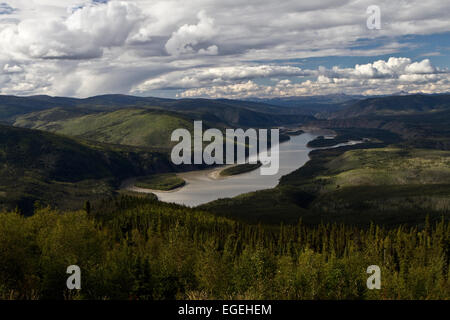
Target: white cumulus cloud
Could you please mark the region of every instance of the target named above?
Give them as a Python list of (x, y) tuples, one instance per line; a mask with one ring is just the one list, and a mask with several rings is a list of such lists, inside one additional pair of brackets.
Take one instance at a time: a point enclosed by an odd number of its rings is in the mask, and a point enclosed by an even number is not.
[[(217, 32), (214, 26), (214, 20), (207, 16), (206, 12), (202, 10), (197, 15), (199, 22), (194, 25), (190, 25), (186, 24), (180, 27), (177, 31), (173, 32), (172, 36), (167, 42), (165, 46), (166, 49), (169, 54), (177, 56), (182, 54), (193, 53), (197, 50), (195, 48), (199, 43), (213, 40)], [(217, 52), (217, 46), (212, 46), (207, 48), (199, 48), (204, 51), (202, 53), (213, 51)]]
[(121, 1), (112, 1), (102, 5), (88, 4), (65, 17), (57, 17), (42, 20), (38, 18), (27, 19), (15, 25), (9, 25), (0, 30), (0, 47), (2, 51), (8, 53), (12, 56), (17, 57), (56, 59), (83, 59), (101, 57), (105, 48), (123, 45), (131, 33), (143, 18), (140, 13), (140, 9), (132, 4)]
[(422, 92), (427, 93), (450, 92), (450, 73), (449, 69), (441, 70), (432, 66), (428, 59), (416, 62), (412, 62), (410, 58), (392, 57), (385, 61), (381, 60), (362, 65), (356, 65), (352, 68), (341, 68), (337, 66), (327, 69), (322, 67), (315, 70), (302, 70), (303, 75), (314, 75), (315, 79), (298, 82), (294, 82), (288, 79), (278, 80), (275, 84), (269, 85), (258, 84), (250, 80), (232, 84), (224, 84), (223, 82), (216, 84), (212, 81), (212, 85), (184, 90), (179, 97), (211, 97), (216, 98), (229, 97), (236, 98), (259, 97), (293, 96), (342, 93), (353, 94), (391, 94), (402, 91), (412, 93)]

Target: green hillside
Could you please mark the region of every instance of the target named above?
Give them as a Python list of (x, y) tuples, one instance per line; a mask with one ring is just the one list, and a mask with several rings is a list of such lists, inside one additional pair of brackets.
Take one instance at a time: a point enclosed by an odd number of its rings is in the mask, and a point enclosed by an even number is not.
[(0, 208), (7, 208), (12, 209), (17, 206), (26, 214), (32, 211), (33, 203), (37, 200), (47, 204), (55, 205), (65, 208), (75, 208), (80, 207), (83, 201), (90, 199), (99, 199), (112, 194), (122, 179), (130, 176), (147, 174), (172, 170), (171, 165), (166, 155), (152, 151), (127, 149), (123, 147), (112, 147), (84, 142), (49, 133), (0, 125)]
[(122, 109), (115, 111), (81, 115), (59, 109), (54, 109), (28, 115), (18, 118), (14, 124), (16, 126), (25, 127), (53, 132), (69, 136), (73, 136), (96, 141), (108, 143), (143, 147), (166, 148), (170, 148), (174, 143), (170, 141), (171, 134), (175, 129), (182, 128), (192, 130), (193, 126), (193, 122), (186, 118), (176, 114), (165, 112), (150, 110), (149, 109)]
[[(52, 129), (55, 130), (59, 128), (57, 123), (60, 121), (65, 121), (72, 118), (75, 118), (90, 114), (96, 114), (92, 110), (88, 110), (75, 108), (74, 109), (66, 108), (54, 108), (28, 113), (24, 115), (18, 116), (13, 123), (15, 126), (20, 127), (32, 129), (40, 128), (41, 127), (48, 131)], [(51, 128), (54, 123), (55, 128)]]
[(340, 186), (342, 187), (360, 185), (379, 185), (432, 184), (444, 184), (450, 181), (450, 151), (433, 151), (418, 149), (403, 149), (392, 147), (393, 148), (368, 149), (348, 151), (334, 159), (327, 164), (327, 176), (316, 178), (319, 179), (327, 179), (327, 188), (334, 189)]
[[(209, 210), (222, 214), (230, 212), (244, 219), (277, 223), (281, 220), (290, 222), (295, 221), (301, 216), (311, 223), (317, 223), (322, 220), (346, 222), (367, 225), (372, 219), (385, 224), (414, 223), (422, 219), (426, 211), (430, 211), (433, 218), (447, 212), (445, 198), (448, 194), (446, 163), (447, 154), (443, 150), (450, 150), (448, 95), (416, 95), (401, 97), (380, 97), (360, 100), (344, 110), (349, 118), (340, 119), (337, 113), (328, 120), (318, 121), (309, 116), (297, 115), (294, 107), (280, 107), (256, 102), (227, 100), (189, 99), (176, 100), (115, 95), (108, 95), (85, 99), (55, 98), (43, 96), (28, 98), (40, 108), (46, 105), (53, 107), (16, 117), (14, 125), (48, 131), (89, 141), (89, 145), (82, 143), (91, 151), (116, 155), (113, 162), (106, 156), (108, 166), (102, 166), (102, 158), (92, 158), (92, 162), (101, 167), (90, 170), (102, 177), (86, 177), (92, 180), (115, 177), (131, 172), (157, 173), (171, 171), (167, 164), (150, 169), (143, 154), (167, 153), (173, 143), (169, 142), (171, 132), (178, 128), (188, 128), (192, 130), (193, 120), (203, 119), (205, 126), (226, 127), (269, 126), (310, 121), (311, 125), (333, 129), (337, 132), (336, 143), (367, 138), (366, 143), (354, 147), (312, 152), (312, 161), (298, 171), (282, 178), (279, 186), (275, 189), (243, 195), (234, 199), (220, 200), (204, 206)], [(78, 174), (76, 169), (72, 170), (68, 167), (60, 170), (72, 178)], [(23, 104), (25, 100), (0, 96), (0, 100)], [(116, 171), (110, 173), (111, 163), (116, 163), (116, 158), (121, 163)], [(132, 147), (148, 149), (123, 152), (123, 149)], [(124, 163), (133, 166), (133, 170), (120, 169)], [(310, 145), (321, 146), (325, 143), (318, 140)], [(352, 149), (366, 149), (353, 153), (344, 153)], [(377, 196), (387, 200), (382, 204), (378, 203)], [(368, 151), (375, 147), (384, 152)], [(224, 210), (229, 206), (236, 210)]]
[[(14, 104), (10, 105), (10, 104), (4, 102), (6, 100), (4, 96), (3, 98), (3, 105), (0, 100), (0, 120), (5, 121), (3, 122), (14, 121), (15, 117), (28, 113), (37, 111), (45, 109), (45, 107), (41, 106), (30, 106), (25, 103), (22, 103), (22, 101), (14, 101)], [(16, 100), (12, 98), (11, 99), (7, 99), (9, 103), (10, 100)]]

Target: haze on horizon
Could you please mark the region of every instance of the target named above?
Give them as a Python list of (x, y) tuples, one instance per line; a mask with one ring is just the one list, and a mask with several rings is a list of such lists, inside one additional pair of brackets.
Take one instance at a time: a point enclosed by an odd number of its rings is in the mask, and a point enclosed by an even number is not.
[[(169, 0), (102, 1), (65, 0), (5, 0), (0, 5), (0, 94), (28, 95), (43, 94), (62, 96), (83, 97), (111, 93), (131, 94), (140, 96), (225, 98), (274, 97), (332, 94), (356, 94), (371, 95), (401, 93), (441, 93), (450, 91), (450, 2), (433, 1), (358, 1), (326, 0), (318, 2), (251, 0), (243, 1)], [(368, 30), (366, 23), (368, 16), (366, 9), (372, 5), (379, 5), (381, 12), (381, 29)]]

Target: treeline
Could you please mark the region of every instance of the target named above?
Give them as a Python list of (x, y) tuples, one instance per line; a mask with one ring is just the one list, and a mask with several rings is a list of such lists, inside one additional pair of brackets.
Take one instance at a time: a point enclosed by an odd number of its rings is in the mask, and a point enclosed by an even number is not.
[[(446, 299), (450, 298), (449, 273), (450, 251), (450, 225), (445, 220), (435, 223), (425, 222), (422, 229), (402, 227), (387, 229), (373, 225), (365, 229), (333, 224), (308, 227), (300, 221), (297, 225), (279, 226), (250, 225), (184, 207), (162, 203), (151, 199), (122, 196), (91, 206), (87, 204), (84, 211), (61, 213), (49, 208), (39, 208), (32, 217), (26, 218), (14, 212), (0, 214), (0, 298), (5, 299)], [(66, 285), (68, 265), (78, 265), (81, 269), (81, 290), (68, 290)], [(369, 265), (378, 265), (381, 269), (381, 290), (369, 290), (365, 284), (369, 275), (366, 271)]]

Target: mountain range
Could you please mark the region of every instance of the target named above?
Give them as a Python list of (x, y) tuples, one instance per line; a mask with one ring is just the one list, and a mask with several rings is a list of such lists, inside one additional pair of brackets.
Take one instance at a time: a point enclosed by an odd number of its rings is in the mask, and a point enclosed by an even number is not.
[[(24, 213), (32, 213), (33, 203), (38, 200), (46, 204), (73, 208), (80, 207), (85, 200), (98, 199), (113, 195), (124, 178), (148, 174), (190, 169), (172, 167), (168, 157), (172, 144), (170, 134), (175, 128), (186, 128), (192, 131), (193, 120), (203, 120), (205, 127), (227, 128), (270, 127), (284, 127), (327, 128), (337, 132), (335, 142), (344, 142), (353, 139), (366, 138), (371, 141), (357, 148), (413, 148), (418, 151), (410, 154), (420, 155), (426, 163), (422, 149), (442, 151), (450, 150), (450, 95), (410, 95), (377, 97), (343, 96), (331, 96), (251, 101), (196, 99), (169, 99), (137, 97), (122, 95), (105, 95), (83, 99), (42, 96), (23, 97), (0, 96), (0, 207), (12, 209), (17, 206)], [(325, 195), (300, 188), (298, 184), (307, 169), (318, 161), (332, 161), (328, 154), (319, 152), (307, 166), (283, 179), (279, 188), (250, 196), (245, 196), (233, 212), (240, 213), (263, 194), (264, 199), (283, 204), (283, 209), (273, 211), (277, 217), (270, 216), (267, 221), (278, 221), (284, 216), (286, 221), (296, 220), (304, 212), (307, 216), (311, 215), (312, 202), (316, 206)], [(223, 203), (213, 203), (205, 207), (216, 213), (223, 212)], [(233, 207), (235, 203), (233, 198), (226, 203), (226, 208)], [(402, 152), (390, 154), (398, 159), (402, 158)], [(321, 170), (315, 169), (315, 174), (330, 174)], [(436, 153), (436, 157), (446, 157), (447, 153)], [(262, 207), (260, 213), (272, 206)], [(424, 174), (420, 169), (416, 174)]]

